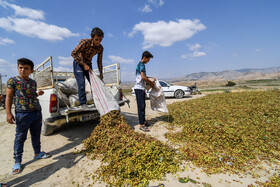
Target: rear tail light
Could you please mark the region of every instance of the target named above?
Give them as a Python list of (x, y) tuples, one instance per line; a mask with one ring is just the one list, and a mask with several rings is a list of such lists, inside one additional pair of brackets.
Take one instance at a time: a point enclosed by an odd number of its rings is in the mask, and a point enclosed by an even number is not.
[(121, 88), (120, 91), (120, 100), (123, 100), (123, 93)]
[(57, 111), (58, 107), (57, 109), (57, 102), (58, 104), (57, 99), (57, 95), (55, 94), (51, 94), (50, 99), (50, 113), (58, 112)]

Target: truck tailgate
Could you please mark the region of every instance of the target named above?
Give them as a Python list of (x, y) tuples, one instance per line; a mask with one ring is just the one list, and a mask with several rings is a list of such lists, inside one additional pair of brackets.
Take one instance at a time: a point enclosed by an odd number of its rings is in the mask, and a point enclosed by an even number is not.
[[(90, 111), (97, 111), (97, 110), (94, 104), (90, 104), (92, 105), (86, 105), (89, 107), (85, 109), (80, 107), (74, 107), (64, 108), (60, 108), (59, 113), (60, 115), (64, 115), (65, 116), (71, 113), (87, 112)], [(130, 101), (127, 99), (119, 101), (118, 102), (121, 107), (122, 106), (126, 103), (129, 104)]]

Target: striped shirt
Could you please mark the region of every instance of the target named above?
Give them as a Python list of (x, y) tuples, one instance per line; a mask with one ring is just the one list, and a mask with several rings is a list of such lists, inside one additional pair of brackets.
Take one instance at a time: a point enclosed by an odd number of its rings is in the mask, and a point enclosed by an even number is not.
[[(82, 39), (79, 44), (75, 48), (72, 52), (71, 54), (74, 59), (75, 60), (79, 63), (82, 64), (82, 61), (87, 64), (89, 65), (93, 63), (91, 62), (94, 55), (98, 54), (97, 61), (97, 65), (100, 73), (102, 73), (103, 65), (102, 65), (103, 47), (101, 44), (98, 46), (94, 46), (93, 41), (92, 39)], [(78, 55), (82, 54), (82, 58)]]

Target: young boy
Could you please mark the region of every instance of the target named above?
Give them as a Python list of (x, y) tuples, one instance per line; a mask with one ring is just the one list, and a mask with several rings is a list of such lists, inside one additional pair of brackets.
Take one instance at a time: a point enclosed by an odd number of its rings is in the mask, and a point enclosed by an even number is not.
[(97, 54), (98, 54), (97, 59), (97, 65), (99, 70), (99, 74), (101, 81), (103, 78), (103, 68), (102, 61), (103, 51), (103, 47), (101, 44), (104, 35), (103, 31), (100, 28), (96, 27), (92, 29), (92, 30), (90, 39), (82, 39), (72, 52), (71, 54), (74, 59), (73, 64), (74, 74), (77, 81), (78, 88), (78, 92), (80, 104), (82, 108), (87, 108), (86, 101), (87, 103), (85, 88), (85, 76), (90, 83), (89, 75), (88, 71), (92, 69), (92, 58)]
[(146, 105), (145, 101), (146, 95), (145, 91), (146, 83), (150, 84), (152, 88), (153, 86), (154, 88), (154, 82), (153, 82), (147, 78), (146, 73), (145, 64), (146, 64), (151, 60), (149, 59), (154, 57), (153, 56), (150, 52), (146, 51), (144, 51), (142, 55), (142, 59), (141, 60), (138, 64), (136, 68), (136, 83), (134, 87), (137, 103), (138, 113), (139, 122), (140, 126), (140, 130), (145, 131), (143, 132), (148, 132), (150, 131), (149, 126), (151, 126), (145, 119), (145, 109)]
[[(12, 124), (16, 123), (16, 133), (14, 143), (14, 155), (15, 163), (12, 169), (12, 174), (17, 174), (21, 172), (22, 168), (21, 166), (24, 143), (27, 137), (28, 129), (30, 129), (32, 144), (34, 151), (34, 159), (50, 158), (50, 154), (41, 151), (41, 147), (40, 136), (41, 132), (42, 120), (41, 107), (37, 98), (37, 96), (45, 94), (42, 90), (37, 93), (37, 85), (35, 81), (29, 78), (29, 74), (33, 73), (34, 64), (31, 60), (24, 58), (20, 58), (17, 62), (18, 66), (18, 70), (19, 76), (13, 77), (8, 80), (7, 84), (6, 107), (6, 112), (7, 116), (6, 119), (8, 123)], [(13, 98), (14, 99), (15, 111), (15, 118), (11, 111), (12, 103)]]

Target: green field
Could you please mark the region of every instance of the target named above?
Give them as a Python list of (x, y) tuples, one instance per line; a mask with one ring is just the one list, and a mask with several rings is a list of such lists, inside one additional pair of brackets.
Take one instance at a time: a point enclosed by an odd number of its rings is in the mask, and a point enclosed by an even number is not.
[(234, 173), (247, 173), (257, 167), (264, 161), (279, 165), (280, 155), (280, 90), (273, 90), (269, 91), (251, 91), (232, 93), (225, 93), (211, 94), (201, 98), (169, 105), (170, 116), (172, 120), (171, 126), (183, 129), (178, 132), (169, 131), (166, 136), (170, 141), (179, 146), (179, 150), (182, 155), (182, 159), (189, 160), (198, 167), (201, 167), (206, 172), (210, 174), (227, 172)]

